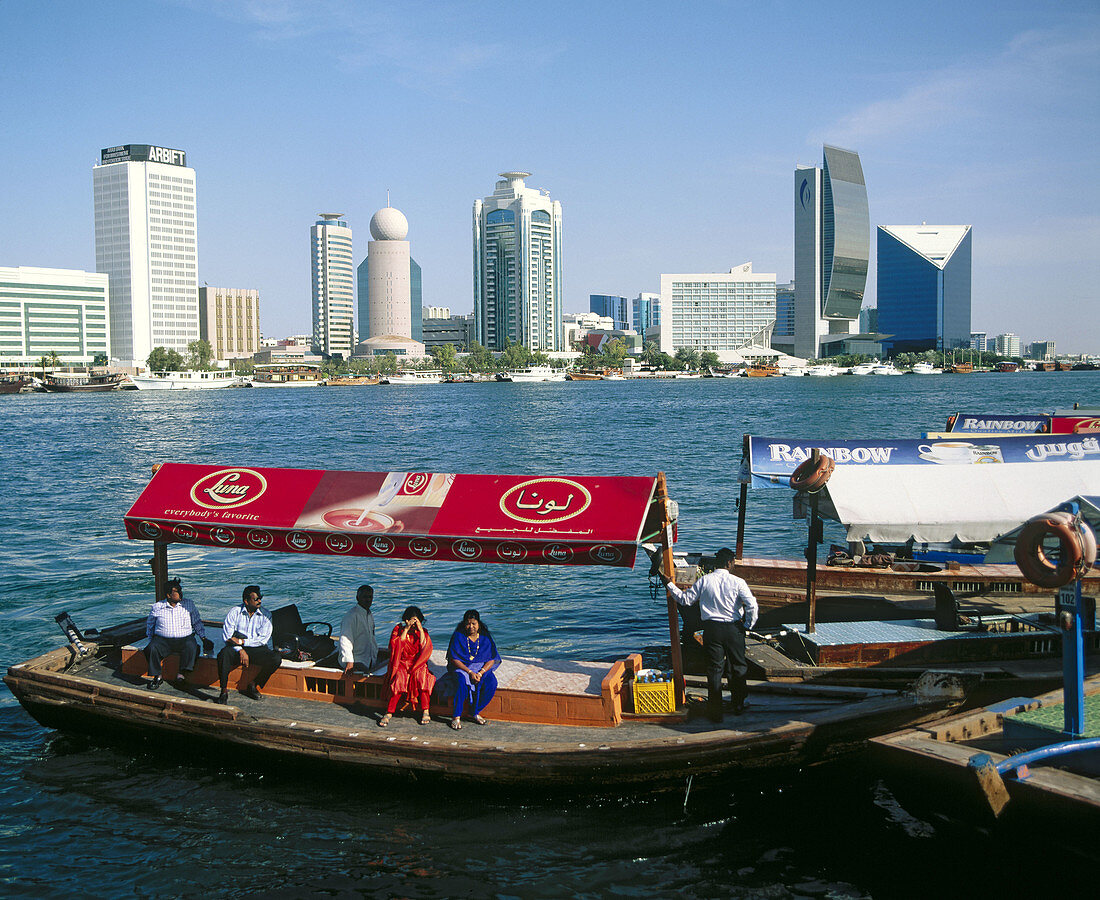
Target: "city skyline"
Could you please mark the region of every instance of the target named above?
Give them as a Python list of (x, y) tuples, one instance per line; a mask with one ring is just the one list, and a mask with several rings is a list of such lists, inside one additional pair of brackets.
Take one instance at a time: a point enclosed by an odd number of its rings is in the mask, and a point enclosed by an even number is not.
[[(1056, 340), (1060, 352), (1100, 351), (1100, 325), (1079, 311), (1094, 299), (1100, 277), (1100, 188), (1079, 174), (1095, 156), (1099, 126), (1091, 110), (1100, 85), (1100, 16), (1092, 4), (1069, 2), (1034, 20), (1034, 6), (1020, 2), (944, 7), (930, 17), (868, 3), (841, 3), (828, 19), (794, 16), (787, 4), (764, 8), (707, 2), (679, 9), (644, 3), (624, 12), (566, 3), (551, 10), (487, 4), (476, 18), (461, 4), (405, 4), (399, 8), (323, 1), (278, 3), (177, 0), (120, 6), (115, 15), (78, 2), (39, 5), (16, 1), (0, 5), (0, 26), (15, 35), (0, 66), (8, 86), (1, 108), (32, 142), (8, 140), (0, 149), (7, 178), (0, 265), (96, 270), (88, 172), (102, 148), (138, 142), (185, 149), (198, 178), (199, 283), (257, 286), (265, 335), (309, 331), (310, 283), (300, 230), (321, 209), (342, 209), (351, 228), (364, 229), (387, 195), (415, 222), (425, 304), (472, 311), (469, 207), (497, 172), (524, 168), (566, 208), (563, 312), (582, 312), (594, 292), (633, 297), (658, 290), (661, 272), (722, 272), (747, 259), (785, 283), (795, 276), (789, 172), (798, 164), (818, 165), (823, 142), (858, 150), (866, 179), (871, 225), (964, 222), (974, 225), (972, 329)], [(115, 89), (103, 59), (123, 60), (127, 88)], [(371, 116), (347, 116), (364, 95), (371, 97)], [(865, 302), (875, 302), (873, 247)]]

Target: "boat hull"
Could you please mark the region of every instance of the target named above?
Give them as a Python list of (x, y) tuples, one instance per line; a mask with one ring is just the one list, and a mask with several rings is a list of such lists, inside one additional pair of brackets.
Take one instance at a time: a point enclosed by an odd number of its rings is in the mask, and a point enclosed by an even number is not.
[(220, 389), (234, 387), (241, 383), (241, 378), (231, 374), (194, 372), (196, 373), (167, 373), (155, 375), (134, 375), (129, 377), (138, 390), (201, 390)]

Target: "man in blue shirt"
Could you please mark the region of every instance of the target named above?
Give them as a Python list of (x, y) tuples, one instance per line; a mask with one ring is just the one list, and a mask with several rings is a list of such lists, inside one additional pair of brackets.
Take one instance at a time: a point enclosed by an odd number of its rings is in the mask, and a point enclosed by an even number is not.
[(272, 634), (272, 624), (269, 616), (261, 608), (262, 594), (257, 584), (244, 587), (241, 605), (230, 610), (225, 619), (223, 627), (224, 646), (217, 658), (220, 687), (220, 694), (216, 702), (223, 704), (228, 704), (228, 681), (230, 673), (238, 664), (246, 668), (251, 665), (259, 666), (259, 673), (239, 692), (254, 700), (263, 700), (260, 690), (281, 664), (281, 657), (269, 645)]
[(188, 674), (193, 670), (198, 656), (197, 640), (202, 642), (204, 651), (211, 651), (213, 644), (207, 640), (201, 617), (193, 602), (183, 598), (179, 579), (172, 579), (166, 584), (165, 598), (153, 604), (147, 620), (146, 634), (149, 641), (148, 647), (149, 673), (153, 676), (147, 687), (151, 690), (157, 690), (162, 682), (162, 662), (175, 652), (180, 658), (178, 673), (175, 680), (179, 684), (184, 683)]

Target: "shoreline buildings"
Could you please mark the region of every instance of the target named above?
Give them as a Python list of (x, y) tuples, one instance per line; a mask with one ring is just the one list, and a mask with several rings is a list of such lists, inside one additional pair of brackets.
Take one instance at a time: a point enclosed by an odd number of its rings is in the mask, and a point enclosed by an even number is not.
[(187, 166), (185, 151), (142, 144), (134, 144), (102, 149), (100, 162), (93, 169), (96, 269), (110, 278), (109, 320), (111, 353), (122, 365), (144, 367), (149, 353), (158, 345), (185, 354), (189, 343), (199, 338), (195, 171)]
[(971, 226), (930, 226), (922, 224), (918, 226), (879, 226), (877, 230), (877, 294), (878, 328), (891, 335), (882, 343), (891, 355), (901, 352), (946, 351), (970, 347), (971, 340)]
[(0, 268), (0, 369), (7, 366), (29, 368), (55, 353), (62, 365), (91, 365), (98, 354), (110, 355), (111, 349), (108, 326), (109, 294), (109, 278), (107, 274), (73, 270), (17, 266)]
[(590, 312), (613, 319), (613, 329), (625, 331), (631, 329), (631, 307), (630, 302), (626, 297), (611, 295), (589, 295)]
[(732, 268), (728, 273), (661, 274), (659, 350), (672, 355), (681, 348), (716, 352), (722, 362), (740, 361), (743, 357), (740, 351), (752, 348), (769, 349), (776, 316), (776, 274), (753, 273), (752, 262)]
[(793, 356), (815, 358), (849, 352), (857, 331), (868, 271), (870, 229), (867, 196), (862, 168), (858, 153), (824, 144), (823, 167), (798, 166), (795, 171), (795, 283)]
[(352, 231), (340, 214), (321, 213), (318, 220), (311, 228), (311, 261), (313, 321), (312, 350), (326, 358), (338, 356), (344, 359), (350, 358), (353, 346), (354, 300), (352, 249)]
[(475, 202), (473, 210), (474, 270), (474, 339), (490, 350), (503, 350), (508, 342), (519, 343), (534, 351), (558, 351), (564, 348), (562, 317), (562, 210), (560, 202), (551, 200), (548, 192), (525, 187), (524, 180), (530, 172), (504, 172), (497, 183), (493, 194)]
[(260, 350), (259, 308), (259, 292), (254, 289), (235, 289), (204, 286), (199, 288), (200, 338), (210, 344), (215, 360), (249, 359)]

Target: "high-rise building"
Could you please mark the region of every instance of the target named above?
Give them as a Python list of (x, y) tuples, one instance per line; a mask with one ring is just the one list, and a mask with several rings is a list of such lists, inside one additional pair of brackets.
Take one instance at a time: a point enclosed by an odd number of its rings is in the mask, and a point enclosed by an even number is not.
[(410, 254), (410, 245), (407, 240), (408, 224), (406, 217), (397, 209), (387, 206), (373, 216), (371, 222), (372, 241), (368, 243), (368, 253), (357, 269), (358, 327), (360, 342), (384, 335), (399, 335), (423, 342), (422, 269)]
[(630, 301), (625, 297), (610, 295), (590, 295), (590, 311), (602, 316), (610, 317), (614, 323), (614, 328), (620, 330), (631, 330), (631, 310)]
[(200, 339), (205, 340), (211, 345), (214, 360), (250, 359), (260, 348), (259, 309), (259, 292), (254, 289), (235, 289), (204, 286), (199, 289), (200, 325)]
[(773, 334), (773, 347), (776, 343), (793, 344), (795, 329), (795, 286), (794, 281), (776, 285), (776, 322)]
[(716, 351), (724, 362), (738, 358), (737, 351), (754, 346), (769, 347), (775, 320), (776, 275), (753, 273), (751, 261), (721, 274), (661, 274), (661, 294), (660, 351), (671, 354), (684, 347), (702, 351)]
[(75, 270), (28, 267), (0, 267), (0, 372), (6, 367), (29, 368), (45, 357), (56, 355), (61, 364), (90, 365), (101, 354), (110, 356), (108, 325), (109, 291), (109, 275)]
[(199, 338), (195, 171), (187, 166), (185, 151), (133, 143), (101, 150), (101, 162), (93, 168), (96, 268), (110, 277), (110, 339), (112, 356), (125, 365), (144, 366), (149, 353), (158, 345), (185, 354), (189, 343)]
[(352, 250), (352, 231), (340, 214), (322, 214), (311, 230), (311, 262), (313, 319), (312, 350), (326, 357), (350, 358), (353, 346), (354, 292)]
[(877, 292), (878, 324), (881, 331), (891, 336), (882, 342), (889, 353), (969, 348), (971, 331), (971, 226), (931, 226), (923, 224), (918, 226), (879, 226), (877, 230)]
[(660, 324), (660, 294), (656, 293), (641, 292), (632, 302), (632, 319), (633, 329), (644, 337), (650, 329), (659, 328)]
[(1005, 333), (996, 336), (995, 343), (995, 351), (997, 355), (1012, 358), (1021, 358), (1021, 344), (1019, 336), (1013, 333)]
[(818, 358), (831, 355), (830, 344), (845, 345), (845, 336), (856, 333), (866, 285), (869, 256), (869, 217), (866, 187), (858, 153), (824, 144), (822, 168), (800, 166), (795, 169), (795, 317), (793, 351), (796, 356)]
[(860, 310), (859, 328), (862, 333), (876, 333), (878, 330), (878, 312), (877, 307), (865, 307)]
[(1029, 358), (1044, 361), (1054, 361), (1056, 358), (1056, 342), (1052, 340), (1033, 341), (1029, 347)]
[(563, 349), (562, 302), (562, 211), (560, 202), (551, 200), (548, 192), (525, 187), (524, 179), (530, 175), (524, 172), (504, 172), (493, 193), (473, 206), (475, 339), (490, 350), (503, 350), (507, 342), (520, 343), (534, 351), (557, 351)]
[(987, 352), (988, 348), (987, 332), (971, 332), (969, 348), (982, 352)]

